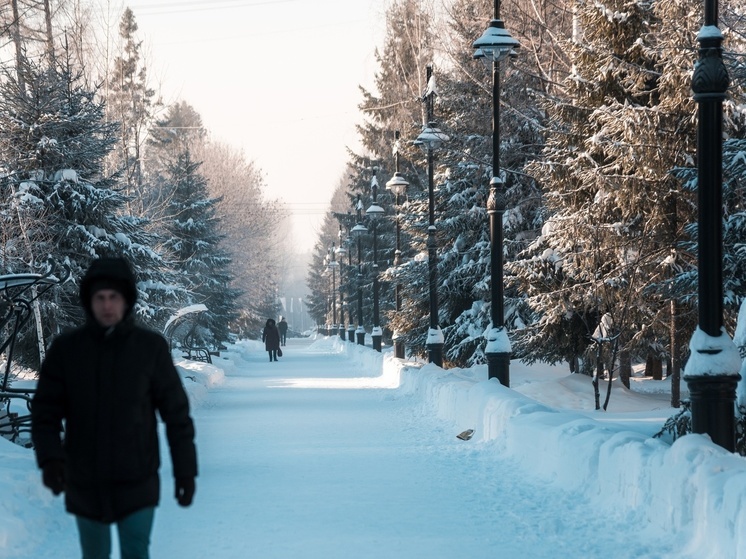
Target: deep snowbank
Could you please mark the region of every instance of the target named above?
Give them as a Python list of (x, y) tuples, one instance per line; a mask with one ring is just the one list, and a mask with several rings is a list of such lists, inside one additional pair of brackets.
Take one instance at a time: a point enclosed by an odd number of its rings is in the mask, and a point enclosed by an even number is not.
[(589, 500), (589, 514), (600, 515), (610, 507), (627, 509), (633, 518), (639, 518), (639, 530), (650, 528), (680, 534), (683, 541), (688, 541), (687, 553), (696, 558), (746, 559), (746, 460), (715, 445), (705, 436), (691, 435), (678, 439), (673, 445), (630, 431), (621, 430), (579, 414), (554, 410), (501, 385), (495, 380), (470, 380), (471, 371), (455, 370), (444, 371), (432, 365), (413, 367), (387, 356), (383, 364), (383, 376), (401, 375), (401, 390), (426, 400), (438, 416), (455, 423), (454, 433), (471, 427), (475, 432), (469, 444), (493, 446), (495, 452), (507, 453), (524, 467), (527, 476), (537, 476)]

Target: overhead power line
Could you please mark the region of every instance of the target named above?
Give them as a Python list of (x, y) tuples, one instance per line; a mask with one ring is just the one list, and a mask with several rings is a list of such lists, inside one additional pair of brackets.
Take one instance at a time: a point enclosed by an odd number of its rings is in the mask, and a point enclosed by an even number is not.
[(296, 2), (299, 0), (266, 0), (262, 1), (252, 0), (223, 0), (213, 1), (197, 0), (195, 1), (181, 1), (168, 3), (132, 5), (129, 7), (136, 13), (153, 15), (183, 13), (199, 11), (244, 8), (248, 8), (271, 5), (277, 5), (292, 2)]

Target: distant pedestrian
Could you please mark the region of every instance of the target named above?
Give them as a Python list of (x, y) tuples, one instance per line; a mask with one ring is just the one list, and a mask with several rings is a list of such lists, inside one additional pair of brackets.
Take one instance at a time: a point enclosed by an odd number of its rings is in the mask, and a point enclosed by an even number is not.
[(265, 349), (269, 354), (269, 362), (277, 361), (278, 350), (280, 349), (280, 333), (274, 319), (271, 318), (267, 320), (262, 335), (262, 340), (265, 344)]
[(64, 491), (66, 510), (75, 516), (83, 558), (109, 558), (111, 551), (111, 524), (116, 522), (122, 558), (147, 559), (155, 511), (160, 495), (159, 465), (160, 459), (156, 411), (165, 424), (175, 480), (175, 497), (180, 506), (190, 506), (194, 495), (197, 466), (193, 421), (190, 416), (188, 399), (172, 359), (167, 342), (160, 334), (135, 324), (133, 311), (137, 296), (135, 278), (127, 262), (120, 258), (101, 258), (93, 261), (80, 284), (80, 300), (87, 319), (85, 325), (58, 336), (51, 345), (42, 364), (36, 392), (32, 402), (32, 439), (43, 482), (56, 496)]
[(282, 346), (286, 346), (286, 337), (288, 328), (288, 324), (286, 320), (283, 316), (280, 316), (280, 320), (278, 324), (278, 328), (280, 333), (280, 341)]

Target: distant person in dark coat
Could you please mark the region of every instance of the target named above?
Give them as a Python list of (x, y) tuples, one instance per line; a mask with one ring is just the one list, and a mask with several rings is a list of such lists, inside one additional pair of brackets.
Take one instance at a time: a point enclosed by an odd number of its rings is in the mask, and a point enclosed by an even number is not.
[(280, 341), (282, 346), (286, 346), (286, 337), (288, 328), (288, 324), (286, 320), (283, 316), (280, 316), (280, 320), (278, 324), (278, 328), (280, 333)]
[(135, 279), (127, 262), (120, 258), (101, 258), (93, 261), (80, 284), (80, 299), (87, 318), (85, 325), (58, 336), (51, 345), (42, 364), (36, 392), (32, 402), (32, 439), (43, 482), (56, 496), (64, 491), (66, 510), (76, 517), (83, 557), (109, 557), (111, 550), (110, 524), (117, 523), (122, 558), (147, 558), (155, 510), (160, 496), (159, 464), (160, 460), (156, 411), (165, 424), (175, 480), (175, 497), (180, 506), (190, 506), (194, 495), (197, 464), (193, 422), (190, 416), (188, 398), (172, 360), (167, 341), (158, 333), (135, 324), (133, 311), (137, 296)]
[(267, 321), (262, 334), (262, 340), (265, 344), (265, 348), (269, 355), (269, 362), (277, 361), (277, 353), (280, 348), (280, 333), (274, 319), (269, 318)]

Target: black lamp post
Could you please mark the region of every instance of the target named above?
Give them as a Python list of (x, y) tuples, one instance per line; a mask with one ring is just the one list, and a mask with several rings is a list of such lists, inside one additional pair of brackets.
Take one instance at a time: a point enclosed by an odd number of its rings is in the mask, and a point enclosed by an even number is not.
[(384, 214), (384, 210), (377, 202), (377, 197), (378, 183), (376, 174), (378, 169), (374, 166), (371, 182), (372, 203), (366, 211), (366, 214), (370, 219), (372, 227), (373, 249), (373, 261), (372, 265), (373, 279), (373, 326), (371, 335), (373, 348), (377, 351), (381, 352), (382, 340), (382, 329), (380, 325), (379, 286), (377, 251), (377, 223), (379, 218)]
[(437, 245), (435, 221), (434, 176), (434, 151), (450, 138), (438, 129), (436, 123), (432, 120), (433, 114), (434, 97), (437, 95), (431, 66), (427, 65), (427, 90), (423, 98), (426, 103), (428, 123), (414, 142), (426, 152), (428, 165), (428, 184), (429, 218), (427, 246), (428, 252), (430, 322), (426, 344), (428, 351), (428, 361), (442, 367), (444, 338), (439, 325), (438, 314), (437, 275)]
[(491, 311), (491, 324), (486, 334), (487, 340), (485, 351), (488, 363), (488, 378), (497, 378), (503, 386), (509, 386), (509, 372), (511, 348), (504, 321), (503, 258), (503, 214), (505, 210), (505, 200), (504, 183), (499, 163), (500, 140), (499, 124), (500, 120), (500, 61), (509, 55), (512, 49), (519, 46), (518, 41), (513, 38), (505, 28), (499, 12), (499, 0), (494, 1), (494, 16), (484, 34), (473, 43), (474, 58), (483, 60), (492, 66), (493, 78), (493, 135), (493, 155), (492, 176), (487, 204), (487, 211), (489, 215), (490, 239)]
[(365, 330), (363, 324), (363, 306), (362, 283), (363, 279), (362, 264), (362, 250), (361, 243), (362, 237), (368, 230), (362, 222), (362, 202), (359, 195), (356, 206), (357, 224), (352, 228), (351, 233), (357, 240), (358, 271), (357, 278), (357, 284), (358, 310), (357, 314), (358, 326), (356, 330), (357, 345), (364, 345), (365, 341)]
[(722, 58), (722, 35), (718, 27), (718, 0), (704, 0), (704, 25), (696, 38), (700, 44), (698, 61), (695, 65), (692, 81), (693, 98), (698, 104), (697, 156), (698, 164), (698, 294), (699, 298), (698, 315), (699, 325), (690, 342), (692, 352), (685, 368), (684, 377), (690, 392), (693, 432), (709, 434), (713, 442), (732, 452), (735, 448), (735, 418), (734, 407), (736, 387), (739, 379), (740, 360), (737, 348), (723, 328), (722, 246), (722, 105), (729, 83), (729, 77)]
[[(394, 265), (397, 269), (401, 264), (401, 248), (400, 244), (401, 228), (398, 211), (400, 204), (400, 197), (406, 192), (406, 188), (409, 184), (399, 171), (400, 164), (399, 155), (399, 145), (400, 133), (397, 129), (395, 133), (395, 143), (394, 147), (395, 163), (395, 173), (391, 179), (386, 183), (386, 188), (392, 192), (395, 196), (395, 204), (397, 208), (396, 227), (396, 245), (395, 250)], [(394, 331), (393, 335), (394, 351), (394, 356), (401, 359), (405, 359), (405, 348), (402, 337), (398, 331)], [(401, 310), (401, 285), (398, 279), (398, 271), (395, 289), (395, 309), (398, 314)]]
[(345, 309), (344, 298), (343, 280), (342, 271), (343, 267), (342, 265), (344, 257), (348, 252), (348, 251), (344, 245), (343, 233), (341, 223), (339, 227), (338, 239), (339, 243), (336, 252), (338, 259), (338, 263), (340, 267), (339, 299), (340, 313), (340, 317), (338, 334), (341, 340), (345, 342), (346, 332), (344, 324), (345, 320), (344, 315), (344, 307)]
[(331, 335), (337, 330), (337, 318), (336, 295), (336, 270), (338, 269), (339, 265), (336, 259), (336, 250), (333, 242), (332, 245), (328, 251), (328, 257), (327, 268), (332, 271), (332, 291), (331, 295), (332, 305), (332, 319), (333, 321), (331, 327), (327, 329), (327, 335)]
[[(353, 312), (354, 305), (352, 303), (352, 289), (349, 293), (348, 312), (348, 320), (347, 339), (349, 343), (355, 343), (355, 330)], [(352, 246), (353, 242), (351, 235), (349, 233), (345, 242), (348, 247), (351, 247), (347, 249), (348, 259), (348, 268), (349, 272), (348, 279), (348, 284), (351, 284), (351, 277), (353, 266)]]
[[(325, 336), (328, 335), (328, 328), (330, 308), (330, 296), (328, 282), (328, 280), (325, 285), (325, 302), (323, 319), (323, 323), (318, 325), (317, 332)], [(329, 261), (329, 252), (327, 248), (327, 253), (323, 259), (323, 267), (325, 271), (324, 278), (329, 278), (327, 273), (329, 269), (328, 265)]]

